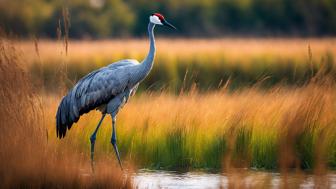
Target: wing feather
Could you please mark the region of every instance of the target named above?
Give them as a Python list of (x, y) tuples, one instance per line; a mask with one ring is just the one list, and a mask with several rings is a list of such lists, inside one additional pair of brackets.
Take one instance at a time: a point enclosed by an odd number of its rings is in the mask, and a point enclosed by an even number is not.
[(57, 136), (61, 138), (65, 136), (67, 130), (70, 129), (73, 123), (77, 122), (80, 116), (106, 103), (114, 97), (125, 90), (128, 84), (129, 78), (128, 68), (139, 63), (135, 60), (127, 59), (111, 64), (110, 65), (94, 71), (90, 73), (77, 82), (73, 89), (63, 98), (58, 108), (57, 115), (56, 114), (57, 124), (56, 126), (57, 130)]

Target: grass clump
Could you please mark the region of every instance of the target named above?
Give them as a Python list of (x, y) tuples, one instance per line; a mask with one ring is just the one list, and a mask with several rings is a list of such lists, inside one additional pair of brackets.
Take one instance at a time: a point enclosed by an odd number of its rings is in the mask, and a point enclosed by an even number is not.
[[(157, 46), (158, 51), (156, 55), (155, 64), (150, 74), (142, 84), (139, 91), (151, 90), (158, 91), (164, 89), (176, 94), (183, 88), (188, 91), (195, 83), (200, 91), (214, 90), (224, 86), (226, 82), (230, 81), (229, 89), (234, 90), (252, 86), (257, 82), (261, 87), (269, 89), (277, 85), (294, 86), (303, 86), (322, 66), (332, 75), (336, 75), (334, 60), (335, 48), (333, 44), (335, 39), (228, 39), (199, 40), (195, 39), (178, 39), (174, 40), (158, 39)], [(146, 40), (131, 40), (126, 42), (112, 39), (111, 41), (69, 41), (69, 52), (67, 56), (67, 77), (71, 82), (66, 82), (68, 89), (79, 79), (91, 71), (121, 59), (133, 58), (141, 62), (147, 54), (148, 44)], [(61, 54), (53, 53), (61, 45), (51, 41), (42, 41), (39, 45), (41, 50), (40, 56), (44, 61), (43, 66), (39, 64), (40, 59), (32, 52), (28, 42), (19, 43), (24, 51), (28, 51), (26, 61), (35, 82), (40, 80), (39, 70), (43, 71), (42, 77), (48, 91), (55, 91), (55, 85), (61, 85), (60, 75), (65, 73), (59, 71), (63, 60)], [(315, 56), (307, 56), (307, 47), (310, 43)], [(317, 57), (324, 57), (323, 62)]]
[[(314, 169), (321, 164), (332, 168), (335, 164), (334, 137), (335, 120), (334, 116), (336, 112), (335, 99), (335, 87), (332, 80), (325, 78), (324, 81), (314, 79), (308, 84), (299, 88), (276, 87), (268, 91), (259, 90), (257, 87), (235, 92), (220, 91), (206, 93), (190, 92), (182, 93), (178, 96), (163, 92), (142, 94), (133, 98), (119, 114), (117, 121), (118, 140), (122, 157), (131, 161), (137, 162), (140, 167), (159, 169), (175, 170), (207, 169), (218, 170), (227, 165), (234, 166), (273, 170), (283, 168)], [(83, 116), (77, 125), (70, 132), (64, 142), (77, 147), (76, 143), (83, 144), (83, 148), (77, 150), (88, 153), (89, 145), (89, 137), (97, 123), (100, 116), (98, 112)], [(103, 122), (97, 142), (97, 152), (113, 155), (112, 147), (109, 142), (111, 135), (111, 123), (110, 120)], [(51, 107), (57, 107), (58, 101), (54, 99)], [(54, 124), (50, 124), (50, 132), (54, 129)], [(54, 112), (50, 110), (49, 115), (53, 116)]]
[(77, 151), (71, 149), (81, 148), (77, 146), (55, 140), (55, 134), (51, 136), (48, 130), (53, 130), (47, 126), (50, 122), (54, 122), (54, 117), (46, 117), (50, 110), (45, 101), (45, 97), (36, 92), (30, 81), (31, 77), (24, 71), (22, 63), (22, 58), (10, 41), (0, 38), (0, 102), (1, 106), (0, 113), (1, 127), (0, 140), (0, 176), (1, 188), (131, 188), (132, 184), (128, 176), (124, 175), (117, 166), (113, 166), (117, 162), (105, 157), (100, 157), (100, 161), (97, 165), (97, 171), (93, 177), (89, 161), (89, 156), (84, 156)]
[[(303, 56), (294, 55), (284, 48), (280, 50), (287, 56), (280, 58), (273, 52), (261, 53), (255, 45), (254, 54), (247, 54), (247, 60), (240, 58), (234, 50), (227, 54), (221, 54), (223, 49), (219, 47), (210, 52), (203, 48), (207, 54), (194, 55), (195, 50), (185, 50), (177, 53), (173, 48), (168, 55), (158, 54), (157, 62), (152, 74), (143, 86), (154, 89), (164, 83), (171, 82), (175, 85), (165, 87), (161, 92), (152, 92), (148, 90), (132, 98), (122, 111), (118, 114), (117, 125), (118, 142), (122, 159), (127, 163), (136, 162), (138, 167), (172, 170), (191, 170), (195, 169), (218, 170), (232, 167), (285, 170), (290, 169), (315, 169), (319, 167), (335, 167), (335, 125), (336, 101), (334, 79), (334, 61), (331, 54), (321, 64), (317, 64), (313, 56), (309, 56), (309, 65)], [(54, 94), (46, 88), (47, 93), (40, 97), (48, 109), (43, 109), (46, 126), (41, 129), (48, 132), (48, 142), (57, 153), (64, 153), (63, 148), (88, 157), (90, 148), (89, 138), (101, 115), (97, 112), (84, 115), (62, 141), (57, 141), (55, 136), (55, 113), (61, 97)], [(77, 46), (77, 53), (71, 54), (71, 48), (69, 48), (67, 72), (74, 77), (69, 80), (75, 80), (80, 77), (76, 71), (86, 72), (102, 65), (109, 60), (102, 49), (101, 56), (83, 61), (88, 56), (81, 51), (81, 47)], [(111, 141), (111, 121), (109, 117), (104, 122), (97, 136), (96, 149), (97, 158), (107, 157), (115, 159)], [(115, 57), (119, 59), (128, 56), (143, 58), (145, 52), (129, 52), (125, 55), (121, 49)], [(48, 67), (42, 73), (50, 77), (52, 70), (59, 65), (54, 65), (47, 63), (42, 66)], [(203, 90), (202, 85), (208, 89), (213, 86), (218, 90)], [(178, 96), (170, 91), (180, 91)], [(230, 86), (241, 90), (229, 90)], [(56, 60), (50, 56), (47, 60)], [(47, 54), (40, 53), (41, 58)], [(179, 43), (178, 47), (185, 47)], [(286, 85), (292, 81), (293, 85)], [(218, 81), (220, 84), (212, 85)], [(264, 85), (269, 87), (266, 91)], [(95, 51), (96, 45), (91, 50)], [(166, 74), (169, 79), (165, 80)], [(120, 45), (120, 49), (125, 47)]]

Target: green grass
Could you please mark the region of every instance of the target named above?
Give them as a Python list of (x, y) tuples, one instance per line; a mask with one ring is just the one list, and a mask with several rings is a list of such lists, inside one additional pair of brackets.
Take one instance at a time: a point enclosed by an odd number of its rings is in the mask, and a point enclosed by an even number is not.
[[(117, 118), (117, 132), (119, 149), (123, 160), (133, 162), (139, 167), (143, 168), (186, 171), (198, 169), (219, 171), (224, 167), (228, 165), (236, 167), (253, 167), (259, 169), (276, 170), (282, 167), (310, 170), (321, 164), (334, 169), (336, 164), (335, 120), (333, 115), (336, 111), (334, 89), (321, 85), (310, 84), (302, 88), (268, 93), (251, 90), (230, 94), (221, 93), (199, 94), (185, 94), (178, 97), (166, 94), (156, 95), (145, 94), (130, 101)], [(99, 114), (92, 113), (80, 120), (80, 122), (71, 129), (65, 139), (61, 141), (60, 145), (67, 145), (89, 157), (89, 138), (98, 121)], [(104, 122), (97, 136), (96, 151), (96, 156), (115, 156), (110, 142), (111, 132), (111, 121), (109, 117)], [(49, 134), (54, 135), (53, 124)], [(319, 106), (324, 108), (319, 110)]]
[[(226, 133), (207, 133), (199, 128), (194, 131), (188, 131), (180, 127), (174, 128), (168, 130), (152, 128), (146, 131), (141, 131), (139, 128), (132, 132), (123, 130), (124, 125), (118, 125), (118, 143), (123, 161), (124, 160), (135, 162), (137, 166), (152, 169), (175, 170), (185, 171), (198, 169), (207, 170), (221, 170), (226, 156), (232, 157), (232, 164), (241, 167), (253, 167), (258, 169), (275, 170), (279, 168), (279, 158), (282, 158), (279, 144), (281, 140), (279, 133), (275, 130), (274, 133), (253, 131), (247, 128), (241, 128), (238, 132), (232, 150), (233, 153), (229, 153), (227, 143), (231, 139)], [(306, 132), (294, 138), (296, 142), (293, 147), (295, 148), (295, 155), (300, 161), (300, 168), (305, 169), (313, 169), (315, 164), (316, 154), (315, 148), (317, 148), (315, 141), (318, 135), (312, 132)], [(98, 140), (96, 150), (96, 156), (101, 156), (105, 154), (111, 156), (115, 156), (110, 143), (110, 133), (105, 129), (97, 136)], [(82, 151), (88, 156), (89, 154), (89, 137), (92, 129), (86, 129), (82, 135), (76, 134), (76, 138), (70, 135), (68, 141), (76, 141), (80, 143), (75, 150)], [(327, 150), (328, 157), (327, 162), (330, 167), (335, 167), (336, 158), (334, 149), (335, 145), (335, 141), (333, 138), (333, 143), (328, 146)], [(110, 127), (106, 123), (103, 127)], [(92, 128), (96, 125), (90, 125), (89, 128)], [(267, 127), (266, 124), (261, 127)]]
[[(190, 89), (195, 83), (200, 90), (205, 91), (215, 89), (224, 85), (229, 80), (230, 82), (229, 89), (234, 90), (252, 86), (259, 82), (260, 87), (269, 88), (276, 85), (301, 86), (310, 80), (312, 73), (316, 73), (322, 66), (332, 75), (336, 75), (336, 69), (333, 54), (327, 52), (324, 56), (323, 64), (313, 62), (311, 66), (305, 58), (287, 57), (260, 55), (244, 60), (233, 60), (220, 53), (216, 54), (198, 54), (194, 56), (177, 56), (173, 57), (161, 54), (157, 54), (156, 63), (147, 79), (140, 85), (139, 92), (146, 89), (155, 90), (167, 89), (172, 92), (179, 92), (181, 88)], [(67, 71), (66, 76), (68, 79), (66, 82), (68, 88), (72, 87), (75, 82), (85, 75), (94, 70), (120, 59), (130, 58), (127, 54), (121, 54), (113, 57), (116, 59), (106, 59), (94, 57), (87, 59), (71, 59), (67, 60)], [(43, 65), (37, 62), (33, 63), (29, 68), (35, 82), (39, 81), (43, 79), (45, 86), (48, 91), (55, 91), (55, 86), (60, 85), (61, 78), (64, 73), (64, 68), (62, 68), (62, 59), (47, 59)]]
[[(191, 51), (187, 49), (177, 50), (187, 46), (179, 43), (173, 50), (166, 47), (171, 53), (157, 54), (155, 66), (149, 76), (140, 86), (139, 93), (124, 108), (118, 115), (117, 124), (117, 139), (122, 159), (127, 162), (133, 162), (136, 166), (143, 168), (187, 171), (194, 169), (218, 170), (234, 167), (253, 167), (259, 169), (275, 170), (285, 168), (313, 169), (322, 165), (332, 168), (336, 167), (335, 135), (336, 95), (335, 81), (336, 68), (333, 54), (320, 47), (319, 50), (322, 60), (316, 59), (309, 50), (308, 56), (302, 55), (303, 49), (295, 47), (287, 49), (286, 46), (297, 42), (278, 42), (279, 49), (268, 49), (272, 42), (266, 42), (261, 48), (256, 41), (251, 52), (245, 49), (246, 57), (237, 57), (241, 45), (235, 46), (234, 50), (227, 54), (222, 54), (222, 48), (217, 46), (213, 52), (195, 53), (210, 48), (207, 43)], [(97, 56), (103, 41), (94, 45), (78, 43), (74, 55), (63, 58), (44, 52), (47, 58), (43, 62), (33, 61), (29, 68), (37, 83), (42, 77), (45, 88), (49, 95), (58, 90), (61, 82), (65, 82), (68, 87), (88, 72), (120, 59), (132, 57), (140, 60), (145, 56), (144, 51), (125, 53), (126, 46), (120, 45), (114, 54), (107, 54), (114, 43), (107, 43), (101, 56)], [(64, 140), (55, 142), (54, 137), (50, 137), (55, 144), (64, 145), (89, 157), (90, 146), (89, 139), (101, 115), (92, 113), (88, 116), (82, 117), (79, 123), (73, 127)], [(111, 132), (111, 121), (109, 117), (104, 122), (97, 136), (96, 153), (97, 158), (107, 155), (114, 158), (114, 152), (110, 142)], [(47, 112), (50, 123), (49, 136), (55, 136), (55, 112), (60, 99), (50, 99)], [(235, 45), (232, 41), (224, 50), (229, 50)], [(224, 42), (214, 42), (213, 45), (223, 46)], [(326, 46), (318, 41), (314, 46)], [(52, 42), (48, 48), (56, 46)], [(151, 92), (161, 90), (165, 88), (164, 92)], [(219, 90), (223, 85), (228, 87)], [(140, 44), (141, 49), (146, 46)], [(283, 52), (284, 56), (276, 52)], [(301, 45), (306, 42), (301, 40)], [(110, 59), (105, 57), (115, 57)]]

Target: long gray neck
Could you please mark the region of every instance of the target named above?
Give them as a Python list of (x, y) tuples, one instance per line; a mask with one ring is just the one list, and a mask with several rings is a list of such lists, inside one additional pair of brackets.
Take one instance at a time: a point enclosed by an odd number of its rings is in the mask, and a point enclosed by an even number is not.
[(146, 77), (149, 73), (153, 66), (155, 54), (155, 47), (154, 30), (155, 24), (149, 22), (148, 27), (148, 32), (150, 43), (150, 47), (149, 52), (146, 58), (142, 61), (141, 68), (141, 74), (144, 74), (143, 77)]

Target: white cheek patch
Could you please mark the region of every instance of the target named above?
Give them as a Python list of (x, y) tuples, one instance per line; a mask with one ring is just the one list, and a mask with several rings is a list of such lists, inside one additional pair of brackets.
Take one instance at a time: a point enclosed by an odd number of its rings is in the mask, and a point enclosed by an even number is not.
[(154, 23), (155, 24), (162, 25), (162, 24), (160, 20), (157, 16), (153, 15), (154, 16), (150, 16), (150, 22)]

